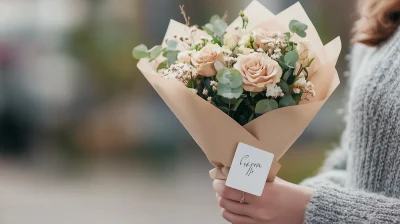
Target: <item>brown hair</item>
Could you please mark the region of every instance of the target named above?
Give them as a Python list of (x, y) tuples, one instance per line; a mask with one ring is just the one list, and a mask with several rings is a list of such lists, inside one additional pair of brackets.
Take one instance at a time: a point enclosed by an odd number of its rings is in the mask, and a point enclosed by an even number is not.
[(356, 22), (354, 30), (354, 36), (353, 41), (365, 44), (369, 46), (376, 46), (390, 38), (400, 24), (400, 0), (360, 0), (359, 2), (360, 14), (361, 18)]

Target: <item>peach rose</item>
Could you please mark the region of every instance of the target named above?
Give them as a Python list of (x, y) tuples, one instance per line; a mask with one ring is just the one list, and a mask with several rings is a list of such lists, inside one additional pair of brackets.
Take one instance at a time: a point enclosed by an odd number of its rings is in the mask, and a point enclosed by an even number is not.
[(280, 66), (276, 61), (271, 59), (268, 55), (260, 53), (256, 53), (248, 55), (242, 55), (238, 57), (238, 60), (234, 67), (236, 69), (242, 74), (243, 78), (243, 87), (246, 91), (255, 92), (260, 92), (266, 89), (266, 86), (269, 85), (279, 83), (283, 72)]
[(191, 59), (192, 64), (197, 68), (199, 74), (206, 77), (211, 77), (216, 75), (217, 74), (217, 70), (215, 68), (214, 63), (218, 60), (222, 60), (223, 55), (221, 47), (219, 45), (210, 43), (205, 46), (199, 51), (195, 53), (194, 54)]

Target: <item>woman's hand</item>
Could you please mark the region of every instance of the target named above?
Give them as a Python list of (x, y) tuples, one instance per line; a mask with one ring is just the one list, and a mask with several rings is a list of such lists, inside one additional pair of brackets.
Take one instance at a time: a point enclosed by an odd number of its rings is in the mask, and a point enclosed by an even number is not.
[(254, 196), (246, 193), (245, 196), (245, 203), (240, 204), (243, 194), (243, 192), (225, 186), (225, 181), (219, 180), (214, 180), (213, 187), (217, 194), (217, 198), (219, 205), (222, 209), (222, 216), (228, 221), (234, 224), (292, 224), (303, 223), (305, 210), (313, 192), (313, 189), (293, 184), (277, 178), (271, 183), (266, 183), (263, 193), (261, 197)]

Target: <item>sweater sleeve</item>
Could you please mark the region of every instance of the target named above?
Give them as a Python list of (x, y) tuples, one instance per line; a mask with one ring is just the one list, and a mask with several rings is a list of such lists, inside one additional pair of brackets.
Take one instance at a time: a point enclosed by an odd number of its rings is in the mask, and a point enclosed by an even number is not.
[(321, 184), (315, 191), (308, 205), (306, 210), (304, 224), (344, 223), (400, 223), (400, 199), (391, 198), (376, 194), (356, 190), (346, 189), (336, 185), (326, 184)]

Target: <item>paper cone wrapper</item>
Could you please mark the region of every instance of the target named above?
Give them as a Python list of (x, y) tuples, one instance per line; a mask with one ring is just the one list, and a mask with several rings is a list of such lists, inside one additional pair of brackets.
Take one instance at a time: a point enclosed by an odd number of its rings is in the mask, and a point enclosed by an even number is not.
[[(257, 1), (253, 1), (245, 11), (249, 18), (249, 30), (259, 27), (269, 30), (278, 30), (287, 33), (290, 20), (296, 19), (308, 25), (307, 37), (316, 51), (316, 58), (313, 64), (310, 81), (314, 84), (317, 95), (301, 102), (300, 105), (276, 109), (261, 116), (246, 125), (242, 126), (217, 108), (192, 92), (177, 80), (170, 80), (160, 77), (156, 70), (158, 62), (149, 62), (145, 59), (140, 60), (138, 64), (139, 69), (187, 130), (206, 155), (208, 159), (216, 168), (209, 172), (212, 179), (226, 179), (239, 141), (274, 154), (274, 161), (267, 180), (272, 182), (280, 168), (278, 161), (298, 138), (340, 83), (335, 66), (341, 50), (341, 42), (339, 37), (324, 46), (317, 32), (300, 3), (295, 4), (276, 16)], [(173, 35), (185, 35), (188, 27), (171, 19), (165, 39), (171, 39)], [(228, 27), (228, 33), (236, 25), (242, 23), (239, 17), (232, 25)], [(200, 30), (196, 33), (196, 38), (207, 34)], [(177, 47), (184, 49), (181, 45)]]

